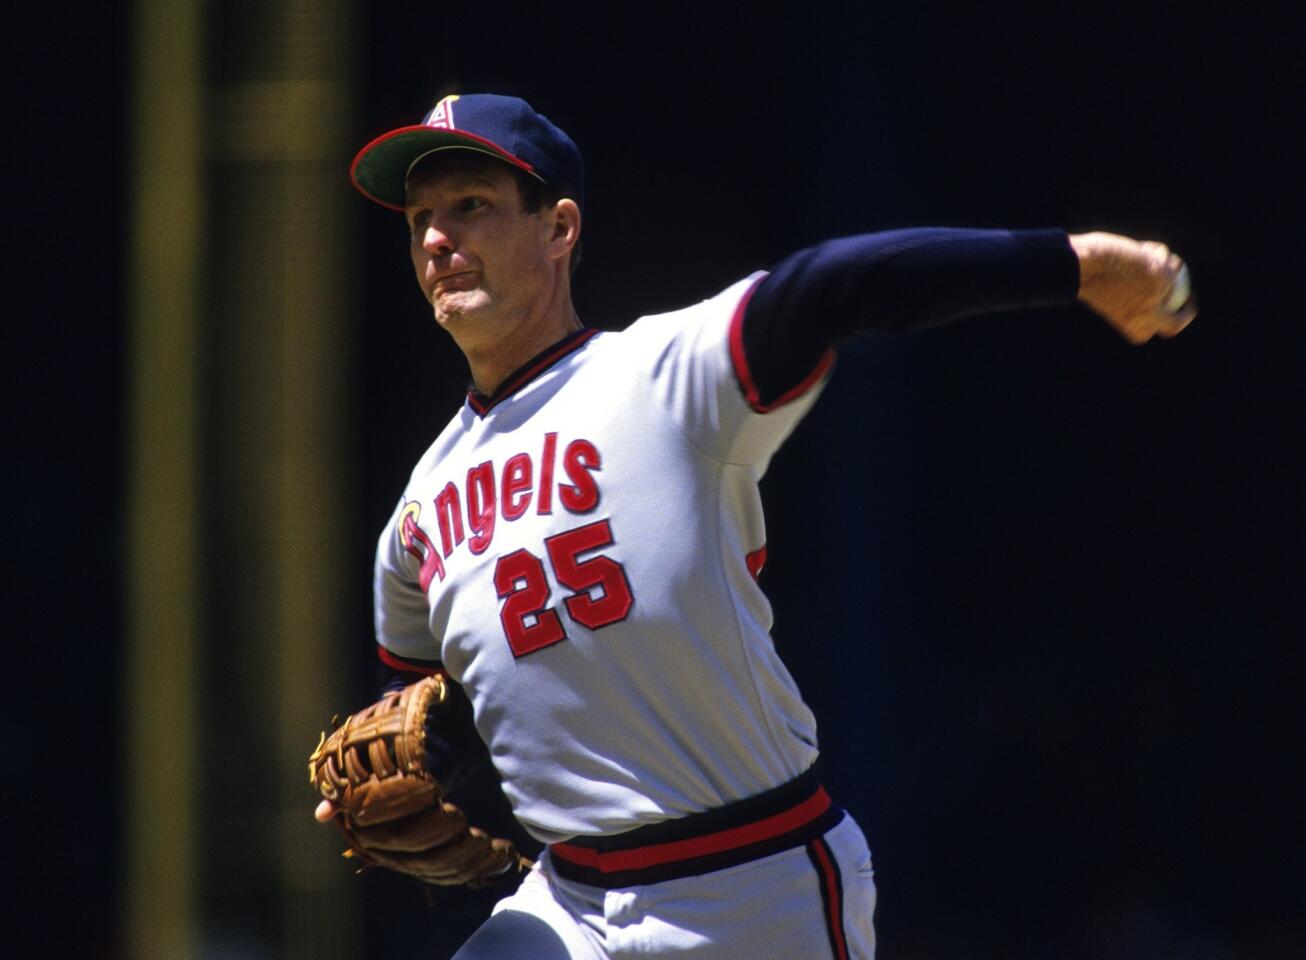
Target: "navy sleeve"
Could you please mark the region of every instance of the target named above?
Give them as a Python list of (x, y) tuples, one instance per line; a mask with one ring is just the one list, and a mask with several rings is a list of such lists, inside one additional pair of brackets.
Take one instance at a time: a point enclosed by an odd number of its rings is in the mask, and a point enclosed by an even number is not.
[(901, 331), (933, 326), (970, 315), (1027, 307), (1068, 304), (1076, 299), (1079, 282), (1078, 261), (1065, 232), (1058, 230), (1019, 231), (918, 228), (863, 235), (827, 241), (789, 256), (759, 283), (744, 312), (742, 341), (750, 372), (762, 403), (771, 403), (808, 377), (831, 347), (867, 330)]

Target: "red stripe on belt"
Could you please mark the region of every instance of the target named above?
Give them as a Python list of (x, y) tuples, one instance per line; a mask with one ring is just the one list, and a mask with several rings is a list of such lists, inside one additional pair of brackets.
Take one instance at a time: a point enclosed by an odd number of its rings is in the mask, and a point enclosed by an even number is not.
[(575, 864), (607, 873), (651, 867), (724, 852), (772, 839), (801, 828), (827, 811), (833, 803), (824, 788), (820, 786), (813, 795), (793, 808), (752, 823), (689, 839), (649, 845), (628, 850), (602, 852), (563, 842), (550, 845), (551, 854)]

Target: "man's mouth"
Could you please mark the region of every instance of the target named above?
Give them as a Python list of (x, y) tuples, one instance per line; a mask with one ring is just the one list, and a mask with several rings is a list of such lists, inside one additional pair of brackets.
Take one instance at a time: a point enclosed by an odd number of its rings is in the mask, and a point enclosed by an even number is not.
[(438, 294), (444, 292), (473, 289), (477, 283), (477, 274), (472, 271), (467, 271), (444, 276), (436, 281), (433, 288), (434, 293)]

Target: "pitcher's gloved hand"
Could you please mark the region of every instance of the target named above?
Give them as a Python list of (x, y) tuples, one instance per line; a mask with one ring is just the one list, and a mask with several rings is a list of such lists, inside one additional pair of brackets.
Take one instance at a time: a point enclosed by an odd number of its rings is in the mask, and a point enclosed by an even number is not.
[(390, 694), (348, 718), (329, 735), (324, 733), (309, 760), (310, 779), (324, 799), (316, 811), (317, 819), (334, 821), (350, 845), (346, 853), (366, 865), (386, 867), (430, 884), (478, 886), (518, 876), (532, 865), (508, 840), (492, 838), (469, 824), (460, 808), (444, 800), (440, 784), (426, 768), (425, 734), (428, 712), (440, 712), (449, 692), (444, 676), (436, 674)]

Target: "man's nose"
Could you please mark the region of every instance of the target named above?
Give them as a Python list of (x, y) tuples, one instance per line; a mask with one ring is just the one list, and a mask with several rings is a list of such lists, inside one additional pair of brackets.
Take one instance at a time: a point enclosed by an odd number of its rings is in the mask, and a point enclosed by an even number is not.
[(434, 256), (448, 255), (454, 251), (454, 245), (448, 234), (432, 224), (426, 227), (423, 236), (423, 248)]

